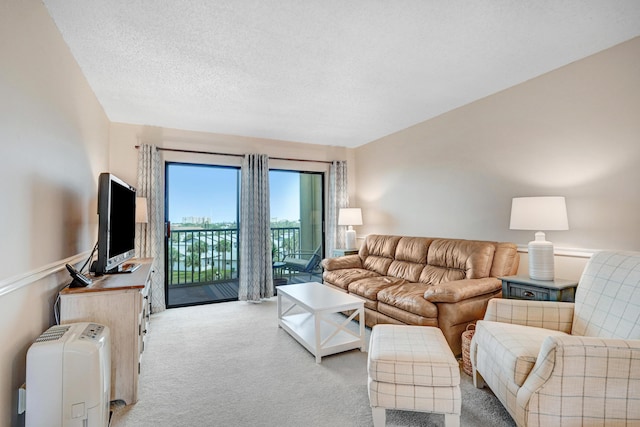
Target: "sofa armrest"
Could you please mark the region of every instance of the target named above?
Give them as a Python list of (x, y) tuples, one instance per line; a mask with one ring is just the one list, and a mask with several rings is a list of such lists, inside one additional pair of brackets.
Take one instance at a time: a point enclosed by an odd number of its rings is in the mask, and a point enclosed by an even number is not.
[(326, 270), (330, 271), (335, 270), (353, 268), (363, 268), (362, 261), (358, 254), (348, 255), (339, 257), (331, 258), (326, 258), (322, 260), (322, 267)]
[(497, 291), (502, 289), (501, 281), (493, 277), (478, 279), (466, 279), (448, 282), (429, 286), (424, 294), (424, 298), (431, 302), (438, 302), (453, 303), (468, 299), (477, 296)]
[(571, 333), (574, 309), (574, 304), (565, 302), (541, 301), (534, 301), (510, 299), (498, 299), (496, 298), (489, 301), (484, 318), (486, 320), (536, 327)]
[(575, 422), (576, 411), (586, 410), (590, 425), (606, 425), (617, 423), (623, 418), (632, 423), (640, 420), (640, 411), (630, 408), (628, 402), (640, 402), (640, 370), (637, 362), (640, 355), (640, 340), (630, 340), (576, 336), (549, 336), (543, 342), (535, 365), (517, 395), (517, 425), (563, 425), (562, 419), (566, 417)]

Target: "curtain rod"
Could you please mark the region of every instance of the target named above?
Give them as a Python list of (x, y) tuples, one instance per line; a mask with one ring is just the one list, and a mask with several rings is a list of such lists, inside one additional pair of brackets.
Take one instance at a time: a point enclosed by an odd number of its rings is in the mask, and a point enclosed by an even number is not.
[[(169, 148), (156, 147), (157, 150), (161, 151), (165, 151), (187, 153), (197, 154), (218, 155), (223, 156), (244, 157), (244, 154), (237, 154), (217, 152), (204, 151), (192, 150), (179, 149)], [(277, 157), (269, 157), (270, 159), (279, 160), (289, 161), (308, 162), (331, 164), (333, 162), (331, 161), (314, 160), (306, 159), (287, 158)], [(136, 150), (141, 146), (135, 145)]]

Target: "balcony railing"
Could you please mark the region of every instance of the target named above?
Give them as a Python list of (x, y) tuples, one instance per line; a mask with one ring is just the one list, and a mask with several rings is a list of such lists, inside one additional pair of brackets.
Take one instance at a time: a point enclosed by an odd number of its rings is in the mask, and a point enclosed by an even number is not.
[[(237, 279), (239, 267), (238, 246), (238, 228), (227, 229), (172, 229), (168, 244), (168, 286), (217, 283)], [(298, 252), (300, 248), (300, 228), (294, 227), (272, 227), (271, 231), (272, 243), (272, 255), (274, 261), (282, 260), (287, 254)]]

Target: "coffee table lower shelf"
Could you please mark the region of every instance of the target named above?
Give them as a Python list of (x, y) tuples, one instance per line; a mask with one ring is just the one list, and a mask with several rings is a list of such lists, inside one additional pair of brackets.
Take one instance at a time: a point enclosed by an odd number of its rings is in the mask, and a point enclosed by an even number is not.
[[(333, 321), (322, 318), (319, 319), (319, 323), (320, 334), (316, 336), (316, 319), (319, 316), (308, 313), (300, 313), (302, 314), (289, 315), (281, 318), (279, 324), (284, 329), (311, 353), (316, 356), (316, 362), (320, 363), (321, 357), (346, 351), (358, 348), (362, 348), (362, 339), (357, 335), (349, 331), (341, 329), (341, 325)], [(357, 313), (345, 320), (345, 324), (349, 323)], [(319, 337), (319, 342), (316, 342), (316, 337)]]

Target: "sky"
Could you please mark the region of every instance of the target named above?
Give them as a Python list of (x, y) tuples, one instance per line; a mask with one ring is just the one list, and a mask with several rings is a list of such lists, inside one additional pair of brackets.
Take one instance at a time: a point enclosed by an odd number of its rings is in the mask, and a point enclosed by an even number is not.
[[(222, 222), (235, 222), (237, 218), (237, 192), (239, 176), (239, 168), (178, 164), (169, 164), (167, 175), (168, 201), (167, 208), (170, 222), (180, 223), (184, 217), (209, 217), (213, 223)], [(279, 220), (285, 219), (294, 221), (299, 220), (299, 193), (299, 173), (284, 171), (270, 171), (271, 218)]]

